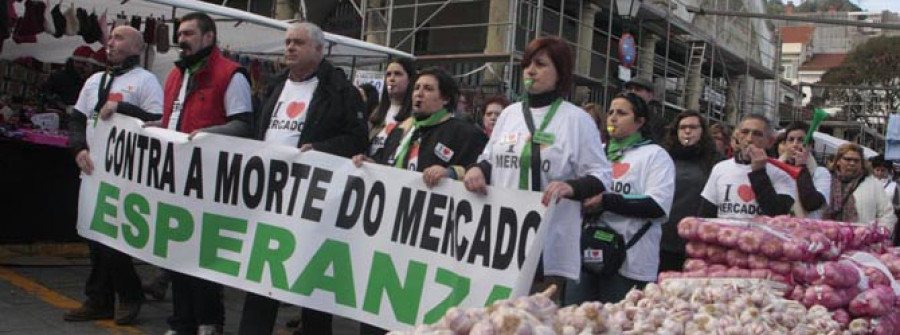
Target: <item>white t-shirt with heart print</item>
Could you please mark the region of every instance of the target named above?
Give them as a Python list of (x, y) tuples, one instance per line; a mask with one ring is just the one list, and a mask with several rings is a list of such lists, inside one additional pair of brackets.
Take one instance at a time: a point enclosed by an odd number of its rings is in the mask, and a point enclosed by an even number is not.
[(662, 235), (662, 225), (666, 222), (671, 209), (675, 191), (675, 168), (673, 160), (663, 148), (655, 144), (648, 144), (625, 151), (621, 161), (612, 163), (613, 181), (607, 192), (619, 194), (626, 198), (638, 198), (649, 197), (661, 207), (666, 215), (660, 218), (648, 219), (621, 215), (610, 211), (604, 211), (599, 219), (624, 237), (626, 242), (630, 240), (646, 222), (651, 221), (651, 226), (647, 231), (627, 252), (626, 260), (618, 272), (628, 278), (641, 281), (655, 281), (658, 271), (660, 243)]
[[(752, 170), (749, 164), (738, 164), (732, 159), (728, 159), (717, 164), (713, 169), (707, 182), (701, 194), (703, 198), (717, 206), (717, 214), (718, 218), (747, 219), (754, 218), (761, 215), (761, 210), (755, 194), (752, 189), (748, 175)], [(777, 194), (788, 195), (796, 200), (797, 189), (795, 181), (785, 172), (770, 164), (766, 164), (766, 171)]]
[(300, 82), (295, 82), (288, 79), (285, 84), (276, 104), (265, 135), (265, 141), (296, 147), (298, 143), (305, 124), (310, 102), (319, 82), (317, 78), (314, 77), (306, 81)]
[[(541, 189), (545, 188), (551, 181), (563, 181), (590, 175), (598, 179), (608, 188), (611, 178), (610, 164), (605, 155), (599, 131), (590, 116), (582, 109), (564, 100), (560, 106), (554, 117), (548, 124), (545, 132), (554, 134), (555, 138), (552, 145), (541, 145)], [(518, 189), (521, 166), (532, 162), (519, 162), (522, 151), (530, 139), (531, 134), (524, 118), (521, 103), (515, 103), (504, 109), (497, 121), (488, 143), (477, 161), (488, 161), (491, 165), (491, 186)], [(545, 275), (556, 275), (575, 279), (579, 277), (581, 266), (580, 247), (578, 241), (581, 231), (581, 204), (577, 202), (562, 202), (557, 205), (558, 222), (547, 222), (551, 228), (545, 241), (543, 258)], [(535, 126), (539, 127), (545, 115), (549, 113), (551, 106), (531, 109)]]
[[(141, 67), (135, 67), (129, 71), (114, 78), (110, 87), (110, 91), (107, 97), (107, 101), (118, 102), (126, 102), (141, 108), (147, 113), (162, 114), (163, 106), (163, 89), (155, 75)], [(75, 106), (76, 110), (84, 114), (88, 120), (86, 132), (87, 139), (92, 136), (97, 113), (94, 109), (99, 98), (99, 92), (103, 77), (108, 75), (104, 72), (98, 72), (89, 77), (82, 88)]]
[(402, 106), (398, 105), (391, 105), (387, 111), (383, 120), (385, 126), (381, 129), (371, 141), (368, 153), (370, 157), (375, 155), (376, 152), (384, 147), (387, 137), (398, 124), (395, 118)]

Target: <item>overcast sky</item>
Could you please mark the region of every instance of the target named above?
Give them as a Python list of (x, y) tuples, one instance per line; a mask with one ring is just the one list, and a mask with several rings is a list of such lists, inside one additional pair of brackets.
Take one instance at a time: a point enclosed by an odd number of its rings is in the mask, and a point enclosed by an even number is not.
[(889, 10), (893, 12), (900, 12), (900, 0), (855, 0), (854, 2), (866, 10), (872, 11), (876, 11)]

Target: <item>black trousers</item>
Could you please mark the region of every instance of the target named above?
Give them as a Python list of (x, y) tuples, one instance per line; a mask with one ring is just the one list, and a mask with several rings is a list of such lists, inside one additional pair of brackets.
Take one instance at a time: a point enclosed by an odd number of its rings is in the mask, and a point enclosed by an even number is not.
[[(248, 292), (246, 295), (238, 334), (256, 335), (254, 334), (271, 334), (274, 328), (274, 324), (277, 318), (278, 309), (280, 302), (273, 299)], [(331, 314), (307, 308), (303, 308), (301, 312), (301, 322), (300, 331), (302, 334), (333, 335), (332, 324), (333, 315)]]
[(662, 250), (660, 252), (660, 256), (659, 273), (670, 271), (682, 271), (684, 263), (686, 259), (686, 253), (679, 253)]
[(196, 333), (198, 325), (209, 325), (224, 326), (225, 313), (223, 299), (224, 290), (222, 285), (214, 282), (172, 271), (171, 276), (172, 282), (173, 314), (167, 321), (171, 330), (181, 333), (191, 334)]
[(136, 272), (130, 256), (103, 244), (93, 241), (88, 241), (91, 264), (91, 270), (85, 286), (85, 294), (88, 298), (87, 304), (93, 307), (104, 309), (112, 309), (115, 305), (117, 295), (120, 302), (126, 302), (131, 303), (143, 301), (143, 293), (140, 279)]
[(648, 282), (638, 281), (625, 277), (618, 273), (610, 275), (599, 276), (582, 270), (579, 282), (569, 280), (567, 284), (566, 296), (564, 305), (576, 304), (580, 304), (587, 301), (598, 301), (604, 303), (616, 303), (622, 300), (632, 288), (643, 289)]

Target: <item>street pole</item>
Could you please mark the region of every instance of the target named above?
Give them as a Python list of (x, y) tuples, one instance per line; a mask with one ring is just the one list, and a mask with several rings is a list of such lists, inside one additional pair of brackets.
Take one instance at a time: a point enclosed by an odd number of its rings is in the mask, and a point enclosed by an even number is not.
[(880, 23), (832, 19), (784, 15), (767, 14), (747, 12), (729, 11), (709, 10), (693, 6), (685, 6), (686, 11), (700, 15), (711, 15), (755, 18), (775, 20), (805, 22), (836, 25), (874, 28), (890, 30), (900, 30), (900, 24)]

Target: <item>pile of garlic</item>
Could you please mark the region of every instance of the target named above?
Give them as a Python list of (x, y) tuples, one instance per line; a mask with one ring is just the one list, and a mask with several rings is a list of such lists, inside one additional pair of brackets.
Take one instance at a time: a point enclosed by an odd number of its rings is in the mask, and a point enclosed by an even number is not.
[(767, 335), (786, 334), (856, 334), (844, 330), (825, 307), (815, 306), (809, 309), (795, 301), (787, 300), (763, 283), (749, 286), (712, 284), (695, 280), (669, 280), (660, 285), (653, 283), (647, 285), (644, 290), (631, 290), (623, 301), (613, 304), (590, 302), (558, 308), (549, 297), (554, 290), (512, 300), (499, 302), (487, 308), (450, 309), (440, 321), (432, 325), (420, 326), (409, 332), (391, 332), (396, 335), (415, 334), (513, 334), (529, 335), (558, 334), (571, 335), (594, 334), (762, 334)]

